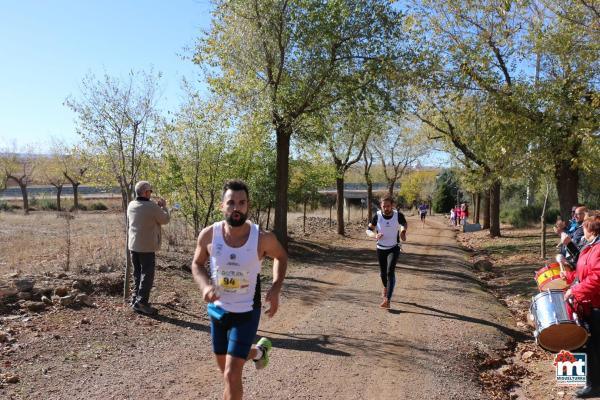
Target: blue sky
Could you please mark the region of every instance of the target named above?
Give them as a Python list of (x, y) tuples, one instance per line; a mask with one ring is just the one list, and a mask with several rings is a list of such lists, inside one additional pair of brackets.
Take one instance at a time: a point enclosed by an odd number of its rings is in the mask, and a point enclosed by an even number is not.
[(112, 76), (123, 77), (131, 70), (154, 70), (163, 72), (161, 110), (175, 110), (183, 97), (180, 86), (183, 75), (191, 80), (200, 80), (199, 68), (187, 60), (182, 59), (182, 55), (190, 55), (184, 48), (191, 47), (203, 29), (210, 27), (210, 0), (97, 0), (93, 1), (83, 0), (5, 0), (0, 3), (0, 114), (0, 146), (11, 145), (14, 141), (19, 147), (34, 143), (38, 149), (44, 149), (51, 137), (61, 138), (71, 143), (80, 140), (75, 132), (74, 113), (62, 104), (68, 95), (79, 96), (81, 80), (90, 72), (98, 76), (107, 73)]

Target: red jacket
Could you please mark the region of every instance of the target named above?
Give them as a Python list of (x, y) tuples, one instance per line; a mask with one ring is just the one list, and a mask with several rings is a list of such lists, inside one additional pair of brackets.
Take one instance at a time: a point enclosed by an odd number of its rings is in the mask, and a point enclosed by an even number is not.
[(596, 241), (596, 243), (582, 249), (577, 263), (576, 270), (567, 274), (567, 283), (572, 283), (576, 275), (580, 283), (572, 287), (571, 292), (577, 305), (582, 307), (585, 315), (593, 308), (600, 308), (600, 241)]

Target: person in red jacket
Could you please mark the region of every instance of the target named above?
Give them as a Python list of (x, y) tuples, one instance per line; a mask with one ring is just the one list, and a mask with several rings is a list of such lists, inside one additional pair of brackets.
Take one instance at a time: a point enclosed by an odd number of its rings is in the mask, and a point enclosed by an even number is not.
[(577, 283), (573, 284), (565, 293), (564, 297), (566, 301), (572, 298), (576, 310), (580, 312), (584, 320), (588, 323), (590, 330), (590, 335), (585, 348), (587, 356), (587, 385), (576, 392), (576, 398), (586, 398), (600, 396), (600, 214), (585, 219), (583, 223), (584, 236), (587, 243), (581, 250), (575, 271), (565, 273), (567, 282), (571, 285), (577, 278)]

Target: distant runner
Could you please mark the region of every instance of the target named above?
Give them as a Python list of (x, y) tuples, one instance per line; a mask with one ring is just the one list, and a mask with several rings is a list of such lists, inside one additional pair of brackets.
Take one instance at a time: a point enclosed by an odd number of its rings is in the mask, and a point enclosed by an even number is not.
[[(250, 206), (247, 185), (241, 181), (227, 181), (223, 189), (221, 210), (226, 219), (203, 229), (199, 235), (192, 265), (193, 276), (201, 291), (203, 298), (208, 303), (208, 313), (210, 317), (213, 349), (219, 369), (223, 375), (225, 387), (223, 396), (225, 400), (243, 399), (242, 373), (246, 360), (254, 360), (257, 370), (266, 367), (269, 361), (269, 353), (272, 346), (269, 339), (261, 338), (256, 345), (252, 345), (260, 322), (261, 302), (260, 275), (262, 260), (266, 255), (273, 259), (273, 284), (267, 292), (265, 299), (269, 306), (265, 313), (271, 318), (278, 311), (279, 297), (287, 266), (287, 254), (273, 233), (260, 230), (259, 226), (246, 220)], [(210, 275), (205, 267), (206, 261), (210, 261)]]
[[(377, 255), (380, 268), (380, 275), (383, 286), (382, 295), (383, 300), (379, 307), (386, 309), (390, 309), (390, 302), (395, 286), (395, 269), (400, 250), (400, 239), (406, 242), (406, 233), (407, 223), (404, 215), (393, 208), (394, 202), (392, 196), (387, 195), (381, 199), (381, 210), (377, 212), (368, 226), (366, 232), (367, 236), (377, 238)], [(373, 232), (376, 228), (377, 233)]]
[(422, 224), (424, 224), (427, 215), (428, 209), (429, 208), (427, 204), (423, 203), (418, 207), (418, 209), (419, 213)]

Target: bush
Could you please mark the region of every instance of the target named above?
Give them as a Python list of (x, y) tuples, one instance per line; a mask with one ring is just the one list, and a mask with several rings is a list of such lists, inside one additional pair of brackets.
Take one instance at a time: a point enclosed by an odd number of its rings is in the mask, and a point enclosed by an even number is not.
[(557, 219), (560, 214), (560, 210), (558, 209), (553, 208), (546, 211), (545, 220), (546, 224), (552, 224), (556, 223)]
[(39, 209), (48, 211), (49, 210), (55, 211), (58, 209), (56, 201), (45, 199), (38, 201), (38, 207)]
[[(81, 211), (87, 211), (87, 207), (85, 205), (79, 204), (77, 208)], [(76, 211), (76, 210), (75, 206), (71, 206), (69, 210), (71, 212)]]
[[(508, 223), (517, 228), (522, 228), (531, 224), (535, 224), (539, 223), (542, 210), (542, 207), (538, 205), (533, 205), (531, 206), (523, 206), (507, 210), (501, 212), (501, 218), (502, 222)], [(546, 223), (555, 223), (557, 217), (560, 213), (560, 211), (556, 209), (549, 209), (546, 211), (545, 220)]]
[(0, 201), (0, 210), (4, 211), (8, 211), (12, 210), (12, 208), (8, 203), (4, 201)]
[(90, 205), (90, 210), (98, 211), (99, 210), (108, 210), (108, 208), (104, 203), (100, 202), (95, 202)]

